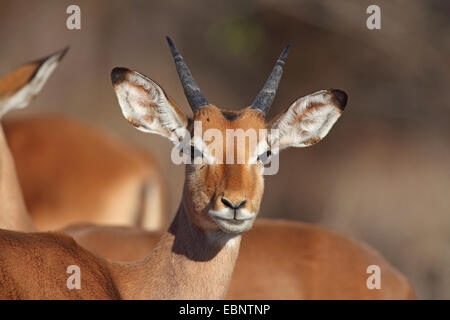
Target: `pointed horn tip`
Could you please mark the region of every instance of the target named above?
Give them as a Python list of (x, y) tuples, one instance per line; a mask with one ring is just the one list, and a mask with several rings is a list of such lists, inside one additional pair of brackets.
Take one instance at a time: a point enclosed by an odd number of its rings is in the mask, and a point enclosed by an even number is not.
[(204, 106), (209, 105), (209, 103), (199, 88), (191, 74), (187, 65), (171, 39), (168, 35), (166, 39), (169, 45), (176, 67), (181, 83), (185, 92), (186, 97), (191, 107), (194, 112), (198, 109)]
[[(264, 116), (267, 114), (274, 99), (282, 73), (284, 64), (286, 60), (289, 49), (291, 45), (288, 43), (284, 48), (275, 64), (274, 68), (269, 76), (269, 78), (266, 82), (262, 90), (258, 94), (250, 107), (261, 112)], [(273, 91), (272, 97), (268, 96), (268, 91)], [(281, 68), (281, 74), (278, 70), (278, 73), (275, 72), (276, 68)], [(260, 105), (262, 103), (265, 105)]]
[(174, 56), (178, 54), (179, 54), (179, 53), (174, 43), (170, 37), (168, 36), (166, 36), (166, 39), (170, 48), (172, 55)]
[(288, 52), (291, 46), (291, 45), (292, 44), (288, 43), (283, 50), (279, 58), (279, 60), (285, 60), (287, 58)]
[(169, 45), (169, 46), (173, 46), (174, 45), (173, 42), (169, 36), (167, 36), (165, 37)]
[(166, 39), (168, 43), (170, 49), (173, 57), (175, 57), (180, 54), (177, 49), (173, 42), (169, 36), (166, 36)]
[(126, 80), (126, 76), (129, 71), (130, 73), (130, 70), (126, 68), (122, 67), (115, 67), (111, 72), (111, 79), (113, 86), (115, 86)]

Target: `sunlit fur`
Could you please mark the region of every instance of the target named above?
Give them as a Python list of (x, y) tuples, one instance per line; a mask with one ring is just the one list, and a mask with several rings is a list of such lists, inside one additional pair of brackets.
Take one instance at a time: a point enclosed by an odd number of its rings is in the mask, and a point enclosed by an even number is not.
[[(237, 164), (237, 149), (238, 145), (236, 140), (226, 139), (226, 129), (256, 130), (265, 129), (265, 122), (260, 112), (248, 108), (235, 112), (236, 117), (232, 120), (226, 119), (219, 108), (211, 105), (198, 110), (194, 115), (194, 121), (200, 121), (204, 131), (211, 129), (218, 129), (223, 135), (223, 158), (221, 163), (213, 163), (191, 164), (186, 166), (186, 171), (184, 204), (188, 210), (191, 220), (199, 227), (216, 230), (220, 228), (226, 232), (240, 232), (250, 229), (254, 219), (237, 224), (218, 222), (213, 219), (209, 213), (211, 211), (232, 210), (222, 203), (222, 196), (236, 204), (246, 199), (245, 205), (237, 210), (244, 210), (256, 217), (259, 209), (264, 188), (262, 173), (263, 167), (261, 163), (249, 163), (249, 159), (256, 151), (255, 145), (251, 151), (251, 146), (247, 138), (245, 145), (245, 164)], [(227, 164), (226, 157), (231, 151), (234, 156), (234, 163)]]
[(24, 65), (5, 76), (0, 81), (0, 92), (1, 90), (0, 102), (1, 106), (0, 111), (0, 116), (8, 112), (13, 109), (18, 109), (26, 107), (35, 96), (39, 93), (50, 76), (56, 68), (59, 62), (67, 52), (68, 48), (63, 50), (43, 59)]
[[(291, 221), (258, 218), (251, 230), (244, 234), (226, 299), (415, 299), (414, 290), (403, 275), (375, 250), (362, 243), (323, 227), (316, 225)], [(100, 233), (95, 227), (91, 230), (85, 226), (74, 226), (71, 231), (77, 235), (79, 244), (87, 248), (103, 248), (95, 253), (101, 252), (107, 258), (117, 261), (135, 261), (143, 258), (156, 247), (164, 232), (148, 232), (135, 228), (119, 228), (115, 227), (103, 228)], [(378, 265), (382, 270), (382, 288), (378, 290), (369, 290), (365, 283), (370, 274), (365, 273), (368, 265)], [(229, 245), (236, 244), (228, 240)]]
[[(240, 233), (249, 227), (223, 224), (211, 218), (211, 213), (229, 215), (222, 203), (226, 197), (229, 202), (238, 203), (246, 197), (248, 201), (235, 212), (236, 217), (247, 217), (258, 212), (263, 191), (262, 164), (250, 164), (249, 159), (256, 150), (246, 147), (245, 164), (201, 164), (187, 165), (185, 187), (182, 203), (169, 230), (163, 234), (155, 249), (142, 260), (130, 264), (115, 263), (93, 255), (66, 237), (57, 233), (31, 234), (0, 230), (0, 298), (75, 298), (208, 299), (219, 299), (225, 297), (237, 258), (241, 239)], [(307, 277), (314, 276), (311, 287), (305, 287), (304, 297), (314, 297), (320, 283), (334, 284), (332, 276), (323, 273), (333, 262), (340, 263), (336, 276), (344, 281), (345, 289), (350, 272), (340, 276), (340, 271), (350, 270), (356, 258), (365, 265), (368, 250), (361, 246), (355, 246), (339, 237), (330, 236), (328, 232), (314, 232), (310, 235), (295, 227), (287, 234), (288, 226), (275, 229), (271, 236), (266, 236), (270, 230), (264, 230), (252, 241), (247, 241), (251, 252), (260, 254), (263, 262), (269, 244), (275, 243), (276, 253), (288, 252), (287, 247), (293, 249), (290, 256), (300, 258), (300, 266), (281, 255), (269, 262), (274, 266), (273, 272), (256, 273), (256, 268), (246, 267), (246, 271), (260, 279), (272, 276), (275, 271), (281, 271), (275, 278), (288, 284), (293, 284), (292, 279), (280, 277), (286, 272), (276, 267), (282, 263), (286, 267), (301, 267), (304, 262)], [(136, 118), (126, 117), (134, 126), (145, 126), (147, 131), (164, 135), (176, 143), (177, 136), (172, 134), (172, 130), (187, 123), (187, 117), (168, 99), (162, 104), (155, 103), (145, 86), (130, 82), (129, 71), (122, 68), (114, 71), (112, 78), (123, 112)], [(234, 127), (260, 129), (265, 127), (264, 121), (257, 111), (245, 109), (227, 118), (223, 112), (212, 106), (206, 106), (191, 119), (200, 121), (207, 128), (209, 122), (214, 122), (214, 128), (225, 129)], [(80, 290), (68, 290), (64, 287), (66, 278), (65, 267), (75, 263), (81, 266), (85, 281)], [(299, 232), (300, 238), (307, 235), (305, 253), (303, 260), (292, 244), (293, 234)], [(364, 282), (359, 282), (350, 293), (363, 298)], [(406, 297), (408, 286), (401, 287), (404, 282), (393, 285), (397, 289), (401, 289), (401, 296), (394, 293), (391, 297)], [(338, 93), (331, 91), (327, 93), (329, 105), (339, 108), (334, 98)], [(320, 138), (324, 136), (323, 126), (317, 123), (318, 130), (309, 136)], [(297, 287), (306, 283), (304, 278), (294, 276)], [(243, 279), (247, 278), (244, 273), (238, 285), (248, 288)], [(262, 243), (263, 247), (253, 251), (251, 245)], [(251, 292), (258, 291), (258, 283), (254, 281)], [(304, 140), (301, 134), (292, 143)], [(329, 117), (319, 116), (319, 121), (326, 121)], [(320, 106), (308, 104), (306, 110)], [(132, 93), (136, 95), (130, 99), (126, 96)], [(342, 286), (333, 289), (341, 292)], [(306, 118), (299, 116), (297, 122)], [(287, 235), (286, 239), (281, 239), (281, 235)], [(329, 261), (322, 257), (331, 257)], [(382, 262), (379, 258), (373, 261)]]
[(87, 222), (103, 225), (138, 225), (148, 230), (157, 230), (166, 226), (166, 214), (164, 206), (165, 190), (159, 164), (152, 155), (114, 135), (74, 119), (57, 114), (10, 117), (3, 124), (8, 145), (13, 156), (26, 204), (33, 221), (38, 230), (57, 230), (74, 223)]
[[(9, 111), (26, 107), (35, 97), (40, 91), (67, 51), (67, 48), (50, 56), (31, 63), (26, 64), (9, 73), (0, 79), (0, 120)], [(26, 211), (20, 186), (18, 182), (13, 160), (3, 132), (3, 128), (0, 124), (0, 177), (2, 178), (0, 182), (0, 228), (6, 228), (12, 230), (23, 230), (28, 231), (35, 229)]]
[[(26, 204), (32, 219), (32, 224), (25, 210), (17, 211), (13, 217), (11, 209), (0, 215), (0, 226), (7, 229), (24, 231), (47, 230), (56, 230), (74, 223), (85, 222), (118, 225), (138, 225), (149, 230), (156, 230), (166, 225), (165, 199), (164, 188), (159, 166), (151, 154), (126, 143), (114, 135), (92, 127), (70, 118), (54, 114), (43, 116), (30, 116), (8, 119), (3, 122), (5, 136), (17, 169), (20, 184)], [(17, 68), (0, 78), (0, 117), (12, 110), (26, 107), (37, 95), (58, 66), (68, 49), (67, 48), (54, 54), (23, 65)], [(7, 153), (4, 147), (1, 152)]]

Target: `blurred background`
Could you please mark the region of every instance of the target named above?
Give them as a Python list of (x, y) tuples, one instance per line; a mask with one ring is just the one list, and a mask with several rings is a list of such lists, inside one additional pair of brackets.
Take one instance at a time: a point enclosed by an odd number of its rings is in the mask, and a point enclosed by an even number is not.
[[(173, 165), (170, 159), (171, 144), (163, 138), (138, 132), (122, 118), (110, 81), (110, 70), (116, 66), (125, 66), (145, 74), (157, 81), (186, 112), (190, 113), (164, 37), (170, 35), (184, 56), (208, 100), (221, 107), (235, 109), (249, 105), (262, 86), (283, 46), (290, 42), (292, 46), (282, 81), (269, 117), (285, 109), (297, 98), (321, 89), (340, 88), (350, 95), (347, 109), (327, 138), (319, 144), (305, 149), (288, 149), (281, 154), (279, 174), (266, 178), (266, 190), (261, 210), (262, 217), (284, 218), (323, 224), (368, 243), (377, 249), (412, 282), (420, 298), (435, 299), (450, 298), (450, 2), (433, 0), (422, 1), (308, 0), (227, 1), (222, 3), (207, 1), (122, 1), (0, 0), (0, 71), (2, 75), (19, 65), (70, 45), (69, 53), (32, 106), (18, 114), (59, 112), (107, 130), (151, 151), (159, 161), (166, 178), (169, 215), (176, 211), (181, 195), (184, 176), (183, 167)], [(81, 7), (81, 30), (66, 30), (66, 7), (75, 3)], [(381, 6), (381, 30), (368, 30), (366, 9), (371, 3)]]

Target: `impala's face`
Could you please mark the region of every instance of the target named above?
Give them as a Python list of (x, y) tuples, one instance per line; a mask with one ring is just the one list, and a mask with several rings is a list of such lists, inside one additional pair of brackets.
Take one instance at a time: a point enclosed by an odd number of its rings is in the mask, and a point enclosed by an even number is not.
[[(208, 131), (216, 134), (214, 139), (202, 140), (201, 142), (193, 140), (195, 145), (203, 144), (203, 148), (198, 146), (196, 155), (209, 160), (198, 164), (187, 164), (185, 190), (187, 198), (192, 200), (187, 202), (192, 221), (197, 225), (205, 229), (219, 229), (228, 233), (240, 233), (247, 230), (251, 227), (259, 209), (264, 187), (263, 180), (263, 163), (256, 158), (267, 148), (265, 132), (265, 122), (261, 113), (253, 109), (248, 108), (234, 112), (222, 110), (214, 106), (206, 106), (195, 112), (193, 120), (201, 124), (203, 134)], [(253, 139), (243, 133), (253, 133)], [(221, 140), (219, 145), (215, 144), (217, 140)]]
[[(250, 228), (259, 210), (263, 191), (263, 164), (261, 160), (266, 160), (269, 154), (291, 146), (304, 147), (317, 143), (326, 135), (340, 116), (347, 102), (347, 95), (341, 90), (323, 90), (298, 99), (267, 124), (264, 117), (273, 100), (287, 55), (288, 45), (283, 51), (277, 61), (266, 83), (250, 107), (237, 111), (222, 110), (210, 104), (200, 91), (184, 61), (169, 38), (168, 40), (186, 96), (194, 114), (192, 119), (188, 118), (154, 81), (139, 73), (125, 68), (115, 68), (111, 75), (116, 94), (125, 118), (141, 131), (155, 133), (166, 137), (185, 151), (188, 145), (193, 162), (187, 165), (183, 203), (190, 220), (199, 227), (206, 230), (220, 230), (224, 232), (238, 234)], [(186, 132), (190, 133), (191, 139), (186, 140)], [(201, 128), (199, 133), (196, 129), (199, 124)], [(196, 161), (197, 156), (202, 159)]]

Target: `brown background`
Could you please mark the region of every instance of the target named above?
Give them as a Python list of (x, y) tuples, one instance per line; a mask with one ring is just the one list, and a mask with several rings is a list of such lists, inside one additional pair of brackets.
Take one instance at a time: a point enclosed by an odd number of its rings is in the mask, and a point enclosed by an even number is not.
[[(239, 108), (249, 105), (269, 74), (276, 57), (286, 43), (291, 42), (292, 48), (278, 94), (269, 116), (275, 115), (300, 96), (325, 88), (342, 88), (349, 94), (349, 103), (344, 115), (324, 141), (308, 149), (290, 149), (282, 153), (279, 174), (266, 178), (266, 191), (261, 211), (262, 216), (287, 218), (324, 224), (367, 242), (379, 250), (411, 280), (421, 298), (450, 298), (450, 175), (449, 118), (450, 1), (331, 1), (228, 1), (221, 3), (210, 1), (10, 1), (0, 0), (0, 73), (4, 74), (16, 66), (70, 45), (70, 52), (32, 107), (18, 114), (60, 112), (113, 132), (153, 152), (160, 162), (168, 184), (170, 213), (175, 211), (181, 195), (183, 167), (173, 165), (170, 160), (171, 144), (163, 138), (137, 132), (122, 118), (108, 75), (114, 66), (124, 66), (137, 70), (153, 78), (187, 111), (187, 105), (164, 36), (171, 35), (187, 61), (208, 100), (222, 107)], [(382, 7), (382, 30), (371, 31), (366, 28), (366, 6), (376, 3)], [(66, 7), (76, 3), (81, 7), (82, 28), (79, 32), (66, 30)]]

